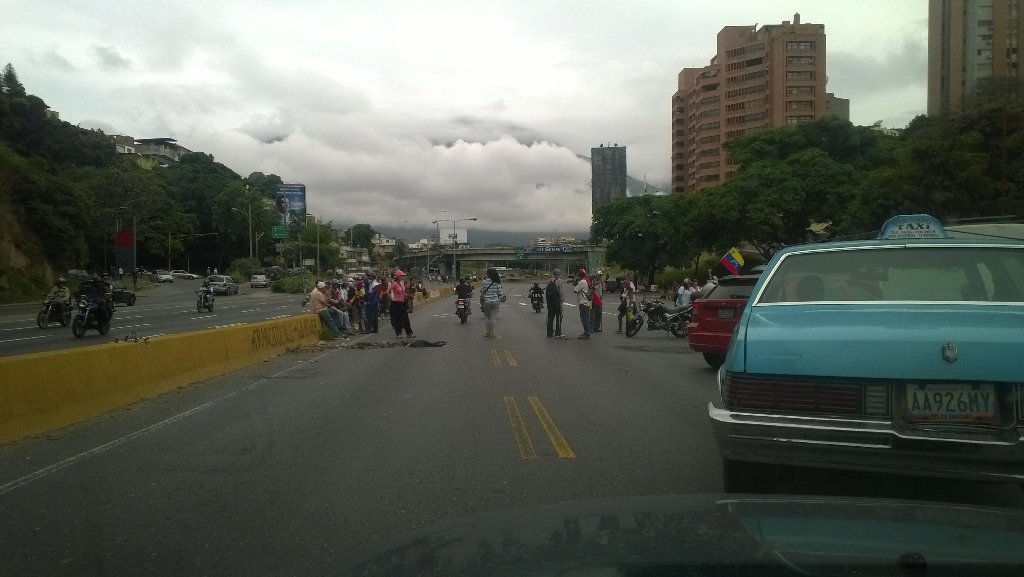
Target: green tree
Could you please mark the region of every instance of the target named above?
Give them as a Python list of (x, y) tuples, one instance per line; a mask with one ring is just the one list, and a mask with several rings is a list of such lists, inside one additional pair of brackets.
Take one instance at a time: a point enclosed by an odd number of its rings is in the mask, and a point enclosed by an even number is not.
[(24, 87), (19, 80), (16, 72), (11, 63), (7, 63), (0, 74), (0, 91), (9, 96), (15, 98), (23, 98), (27, 95)]
[(646, 196), (618, 199), (599, 208), (594, 217), (591, 233), (594, 240), (604, 240), (607, 244), (607, 259), (624, 267), (646, 275), (648, 284), (653, 283), (654, 275), (669, 266), (686, 263), (695, 256), (695, 251), (682, 229), (688, 202), (679, 196)]
[(378, 233), (368, 224), (356, 224), (344, 231), (345, 240), (352, 244), (352, 246), (366, 249), (372, 252), (374, 246), (372, 241)]

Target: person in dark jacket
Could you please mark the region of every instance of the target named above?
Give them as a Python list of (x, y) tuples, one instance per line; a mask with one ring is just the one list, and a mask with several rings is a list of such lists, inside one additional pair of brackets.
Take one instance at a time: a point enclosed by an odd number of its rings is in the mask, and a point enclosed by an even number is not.
[(548, 337), (562, 337), (562, 305), (564, 301), (559, 284), (560, 280), (560, 270), (556, 268), (552, 272), (551, 277), (545, 289), (545, 295), (547, 310), (547, 319), (546, 328)]

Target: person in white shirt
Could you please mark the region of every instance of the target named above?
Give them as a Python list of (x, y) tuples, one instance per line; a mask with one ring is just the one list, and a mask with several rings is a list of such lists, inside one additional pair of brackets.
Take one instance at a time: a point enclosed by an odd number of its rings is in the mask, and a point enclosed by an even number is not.
[(591, 311), (591, 306), (589, 290), (589, 285), (587, 281), (587, 273), (585, 269), (579, 268), (577, 275), (578, 280), (573, 290), (577, 295), (581, 322), (583, 326), (583, 333), (577, 338), (582, 339), (590, 339), (591, 323), (590, 315)]
[(693, 289), (691, 287), (691, 281), (687, 277), (679, 287), (676, 294), (675, 301), (676, 306), (690, 306), (692, 298)]

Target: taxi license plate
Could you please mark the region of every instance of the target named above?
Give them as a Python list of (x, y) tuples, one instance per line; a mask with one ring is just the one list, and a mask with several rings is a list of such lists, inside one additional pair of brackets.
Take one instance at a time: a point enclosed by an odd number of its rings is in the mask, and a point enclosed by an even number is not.
[(735, 314), (735, 310), (731, 308), (718, 308), (717, 311), (717, 318), (724, 319), (730, 319), (734, 318)]
[(981, 423), (990, 424), (997, 423), (999, 419), (997, 398), (994, 384), (984, 384), (970, 385), (964, 384), (930, 384), (926, 385), (908, 385), (906, 389), (906, 421), (913, 422)]

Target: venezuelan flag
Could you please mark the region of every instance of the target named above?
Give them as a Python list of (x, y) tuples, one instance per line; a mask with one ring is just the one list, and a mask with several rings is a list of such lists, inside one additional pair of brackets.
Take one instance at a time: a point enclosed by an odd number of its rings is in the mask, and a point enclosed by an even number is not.
[(734, 275), (739, 274), (740, 270), (744, 264), (744, 258), (736, 247), (732, 247), (722, 258), (720, 262)]

